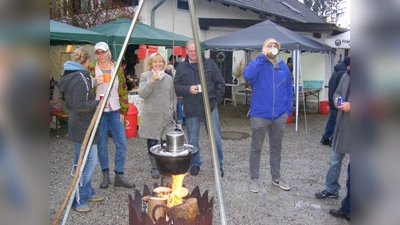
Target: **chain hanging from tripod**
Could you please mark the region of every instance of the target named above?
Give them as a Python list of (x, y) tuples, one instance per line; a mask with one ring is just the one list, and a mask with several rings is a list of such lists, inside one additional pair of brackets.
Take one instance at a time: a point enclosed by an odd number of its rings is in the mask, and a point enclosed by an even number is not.
[(174, 55), (175, 39), (175, 13), (176, 11), (175, 6), (176, 8), (175, 2), (178, 0), (172, 0), (173, 13), (172, 16), (172, 54), (174, 59), (175, 53)]

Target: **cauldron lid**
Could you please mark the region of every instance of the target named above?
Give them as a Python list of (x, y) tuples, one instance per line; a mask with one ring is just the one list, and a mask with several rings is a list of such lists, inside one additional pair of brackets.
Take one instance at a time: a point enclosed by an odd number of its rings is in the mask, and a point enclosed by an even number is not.
[(197, 147), (188, 144), (184, 144), (184, 146), (181, 150), (172, 152), (162, 148), (160, 144), (153, 146), (150, 148), (150, 152), (154, 154), (159, 156), (172, 157), (187, 156), (187, 155), (196, 153), (198, 151)]

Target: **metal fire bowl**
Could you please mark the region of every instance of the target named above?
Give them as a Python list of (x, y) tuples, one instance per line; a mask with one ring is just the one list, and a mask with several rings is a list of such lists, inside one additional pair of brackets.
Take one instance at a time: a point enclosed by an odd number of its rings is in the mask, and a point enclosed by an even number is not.
[(164, 175), (175, 175), (184, 174), (188, 172), (190, 168), (192, 158), (194, 153), (198, 151), (197, 147), (191, 145), (185, 144), (183, 150), (175, 152), (170, 152), (167, 150), (161, 148), (161, 145), (156, 145), (150, 148), (151, 154), (155, 157), (158, 168), (160, 173)]

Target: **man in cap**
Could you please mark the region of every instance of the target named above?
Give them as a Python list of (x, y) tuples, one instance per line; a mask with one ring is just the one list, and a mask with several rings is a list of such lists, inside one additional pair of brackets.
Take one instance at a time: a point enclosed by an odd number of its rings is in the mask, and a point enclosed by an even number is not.
[(244, 72), (244, 77), (251, 83), (252, 89), (252, 94), (249, 115), (252, 131), (249, 161), (251, 181), (249, 185), (250, 191), (256, 193), (259, 191), (259, 177), (261, 152), (266, 134), (268, 133), (270, 148), (270, 161), (272, 184), (284, 190), (290, 190), (290, 186), (282, 179), (280, 171), (281, 153), (282, 142), (287, 118), (292, 113), (293, 101), (293, 94), (291, 74), (289, 69), (285, 62), (277, 55), (280, 49), (280, 45), (274, 38), (269, 38), (263, 44), (262, 53), (249, 63)]

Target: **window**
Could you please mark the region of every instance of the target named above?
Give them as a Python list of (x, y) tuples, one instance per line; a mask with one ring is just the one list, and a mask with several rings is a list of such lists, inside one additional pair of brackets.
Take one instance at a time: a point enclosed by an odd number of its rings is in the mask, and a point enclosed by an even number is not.
[(188, 1), (186, 0), (177, 0), (177, 7), (178, 9), (189, 10), (189, 8)]
[(138, 5), (138, 1), (140, 0), (121, 0), (122, 2), (129, 6), (137, 6)]

